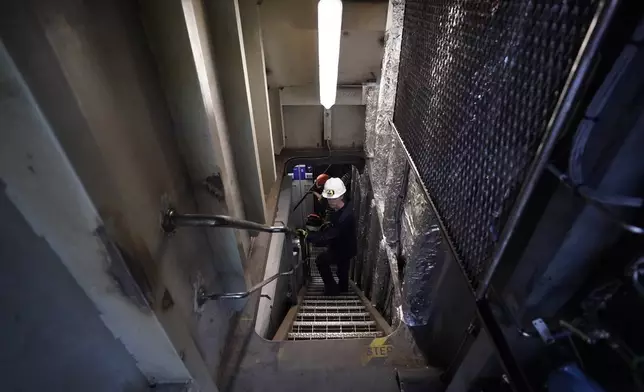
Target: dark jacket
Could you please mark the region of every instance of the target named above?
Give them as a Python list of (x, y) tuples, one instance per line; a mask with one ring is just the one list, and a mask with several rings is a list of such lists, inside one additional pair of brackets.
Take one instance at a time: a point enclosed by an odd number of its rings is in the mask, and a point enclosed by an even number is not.
[(319, 232), (311, 232), (308, 236), (307, 240), (317, 246), (325, 246), (338, 257), (349, 259), (355, 255), (357, 246), (356, 241), (356, 230), (355, 221), (353, 213), (353, 207), (349, 201), (340, 210), (334, 211), (331, 217), (329, 226)]

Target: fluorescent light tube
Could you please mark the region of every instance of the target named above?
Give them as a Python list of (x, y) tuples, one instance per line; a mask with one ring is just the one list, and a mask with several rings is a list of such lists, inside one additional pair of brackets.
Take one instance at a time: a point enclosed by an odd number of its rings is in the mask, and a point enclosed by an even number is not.
[(326, 109), (330, 109), (335, 103), (337, 88), (339, 56), (340, 48), (342, 17), (342, 4), (341, 0), (320, 0), (318, 4), (318, 45), (319, 67), (319, 80), (320, 102)]

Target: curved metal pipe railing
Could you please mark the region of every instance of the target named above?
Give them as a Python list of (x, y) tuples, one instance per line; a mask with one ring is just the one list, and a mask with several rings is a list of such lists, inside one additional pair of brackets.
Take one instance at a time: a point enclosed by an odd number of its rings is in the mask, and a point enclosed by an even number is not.
[(221, 293), (207, 293), (203, 287), (197, 292), (197, 305), (202, 306), (207, 300), (232, 299), (242, 299), (247, 297), (251, 294), (280, 277), (285, 276), (292, 275), (304, 264), (304, 259), (301, 259), (298, 263), (287, 271), (276, 274), (254, 285), (248, 290), (243, 292)]

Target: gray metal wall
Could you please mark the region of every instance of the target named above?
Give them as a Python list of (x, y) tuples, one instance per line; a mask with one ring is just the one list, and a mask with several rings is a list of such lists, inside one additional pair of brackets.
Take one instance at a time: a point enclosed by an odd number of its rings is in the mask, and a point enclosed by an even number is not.
[[(23, 116), (23, 112), (38, 113), (49, 127), (38, 136), (60, 155), (54, 163), (47, 161), (48, 169), (64, 171), (77, 183), (65, 196), (78, 190), (95, 211), (82, 228), (82, 236), (76, 232), (74, 247), (68, 241), (55, 251), (71, 254), (95, 240), (91, 228), (100, 227), (114, 246), (121, 250), (137, 285), (141, 288), (150, 308), (129, 301), (118, 288), (116, 280), (106, 274), (112, 260), (98, 251), (87, 264), (103, 262), (101, 276), (111, 284), (91, 286), (92, 300), (112, 306), (101, 310), (101, 320), (117, 323), (108, 326), (136, 359), (146, 377), (162, 381), (164, 375), (188, 381), (192, 376), (204, 390), (216, 390), (214, 383), (232, 312), (224, 303), (211, 302), (200, 308), (195, 305), (195, 290), (202, 285), (213, 292), (245, 285), (241, 270), (221, 272), (205, 230), (181, 230), (173, 237), (166, 237), (159, 227), (161, 213), (170, 203), (181, 211), (194, 212), (198, 207), (195, 196), (197, 189), (202, 199), (219, 195), (201, 181), (190, 181), (199, 174), (191, 173), (177, 146), (176, 123), (169, 112), (136, 2), (116, 0), (96, 3), (68, 0), (54, 3), (34, 0), (25, 2), (4, 2), (0, 9), (0, 31), (8, 52), (25, 83), (24, 92), (3, 80), (3, 99), (9, 100), (21, 95), (32, 97), (32, 102), (23, 102), (7, 107), (8, 113), (16, 115), (9, 124), (3, 117), (3, 136), (16, 146), (29, 148), (28, 141), (21, 143), (34, 115)], [(15, 174), (15, 180), (32, 178), (26, 169), (29, 153), (2, 162), (3, 175), (23, 169), (25, 175)], [(34, 183), (53, 181), (35, 167)], [(244, 256), (244, 249), (233, 240), (228, 249)], [(38, 194), (40, 203), (52, 196), (45, 191)], [(75, 312), (76, 303), (64, 304), (68, 312)], [(163, 358), (170, 367), (155, 367)], [(42, 220), (36, 207), (32, 219)], [(173, 366), (178, 370), (174, 374), (164, 373)], [(71, 218), (66, 215), (60, 215), (61, 224)], [(35, 162), (43, 157), (31, 151)], [(126, 333), (115, 333), (114, 325)], [(88, 277), (73, 275), (79, 281)], [(57, 201), (66, 206), (64, 198)]]
[(103, 392), (125, 391), (130, 392), (147, 390), (148, 383), (123, 345), (106, 327), (94, 305), (63, 264), (59, 257), (41, 236), (37, 234), (5, 194), (4, 184), (0, 184), (2, 188), (0, 192), (0, 261), (0, 306), (2, 313), (0, 320), (0, 376), (2, 380), (2, 391), (62, 391), (77, 392), (92, 391)]

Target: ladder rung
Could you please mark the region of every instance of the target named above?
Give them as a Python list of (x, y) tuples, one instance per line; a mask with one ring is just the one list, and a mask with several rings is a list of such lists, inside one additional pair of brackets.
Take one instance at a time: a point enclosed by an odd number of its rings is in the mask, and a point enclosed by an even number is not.
[(322, 300), (314, 299), (310, 300), (308, 299), (304, 299), (303, 304), (305, 305), (309, 305), (324, 304), (341, 306), (350, 305), (355, 306), (353, 305), (358, 305), (362, 304), (362, 301), (358, 299), (352, 300), (354, 299), (337, 299), (328, 299)]
[(305, 301), (310, 300), (336, 300), (334, 299), (343, 300), (359, 300), (361, 299), (357, 296), (353, 295), (354, 296), (348, 295), (329, 296), (319, 295), (306, 295), (304, 298)]

